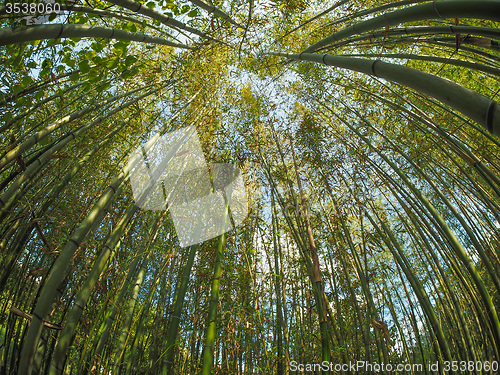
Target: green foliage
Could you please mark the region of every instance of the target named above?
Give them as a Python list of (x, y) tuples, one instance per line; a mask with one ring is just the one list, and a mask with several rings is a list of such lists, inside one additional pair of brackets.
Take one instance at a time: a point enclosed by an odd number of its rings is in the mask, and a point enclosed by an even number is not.
[[(211, 2), (223, 13), (212, 14), (190, 1), (157, 0), (142, 2), (141, 11), (103, 2), (79, 3), (95, 12), (70, 11), (49, 21), (114, 29), (106, 38), (55, 38), (0, 46), (0, 145), (0, 372), (57, 374), (62, 362), (67, 373), (184, 374), (288, 373), (289, 362), (318, 363), (328, 357), (334, 364), (368, 359), (373, 362), (424, 364), (450, 358), (462, 361), (493, 361), (499, 355), (500, 263), (499, 251), (500, 157), (498, 137), (432, 97), (375, 76), (310, 62), (292, 62), (267, 52), (297, 53), (329, 35), (391, 11), (415, 6), (414, 2), (349, 1), (310, 22), (306, 22), (334, 4), (315, 1), (255, 1), (251, 3)], [(135, 211), (131, 186), (123, 171), (129, 154), (159, 131), (167, 132), (195, 124), (207, 162), (236, 163), (244, 172), (249, 204), (248, 218), (221, 238), (208, 240), (195, 249), (181, 249), (169, 212)], [(470, 25), (494, 33), (498, 22), (464, 17), (460, 19), (423, 19), (343, 37), (319, 53), (387, 61), (438, 76), (493, 99), (497, 98), (499, 51), (485, 42), (499, 38), (472, 35), (475, 40), (453, 33), (453, 27)], [(196, 47), (192, 50), (141, 42), (144, 35)], [(2, 28), (27, 23), (12, 15), (3, 15)], [(135, 34), (137, 41), (114, 39), (122, 31)], [(427, 28), (422, 35), (409, 32), (415, 26)], [(170, 25), (163, 16), (174, 18), (183, 24)], [(428, 31), (446, 25), (446, 34)]]

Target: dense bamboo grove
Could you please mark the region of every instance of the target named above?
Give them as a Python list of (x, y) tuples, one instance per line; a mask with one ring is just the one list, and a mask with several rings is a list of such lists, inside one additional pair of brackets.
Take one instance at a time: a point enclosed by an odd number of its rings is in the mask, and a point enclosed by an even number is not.
[[(361, 361), (405, 367), (379, 372), (418, 374), (453, 373), (494, 374), (500, 354), (500, 106), (497, 102), (500, 89), (500, 3), (496, 0), (383, 1), (377, 0), (176, 1), (93, 0), (63, 4), (59, 14), (13, 15), (9, 3), (0, 9), (1, 96), (0, 100), (0, 375), (123, 374), (337, 374), (374, 373), (378, 370), (337, 366)], [(226, 233), (193, 246), (181, 247), (169, 211), (145, 211), (134, 203), (127, 160), (129, 154), (156, 134), (161, 135), (191, 125), (196, 127), (207, 163), (231, 163), (243, 169), (249, 212), (243, 223)], [(327, 363), (328, 369), (297, 366)]]

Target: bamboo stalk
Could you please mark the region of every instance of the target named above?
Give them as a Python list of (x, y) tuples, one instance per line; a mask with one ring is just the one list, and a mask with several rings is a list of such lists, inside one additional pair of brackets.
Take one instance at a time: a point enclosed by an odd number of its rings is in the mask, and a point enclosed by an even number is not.
[(384, 43), (390, 43), (390, 39), (385, 39), (387, 36), (400, 35), (411, 35), (415, 34), (420, 35), (450, 34), (457, 35), (461, 35), (459, 43), (465, 43), (468, 38), (472, 35), (476, 35), (494, 38), (499, 38), (500, 36), (498, 29), (485, 27), (465, 26), (459, 26), (452, 25), (448, 26), (421, 26), (407, 27), (381, 31), (375, 31), (367, 34), (363, 34), (358, 37), (348, 39), (344, 39), (331, 45), (332, 48), (346, 45), (358, 41), (383, 37), (384, 39)]
[(172, 47), (193, 50), (195, 47), (174, 43), (162, 38), (139, 33), (135, 33), (127, 31), (99, 26), (68, 24), (49, 24), (45, 25), (40, 25), (16, 28), (6, 28), (0, 29), (0, 46), (47, 39), (72, 38), (80, 38), (85, 37), (135, 41), (170, 46)]
[[(219, 236), (218, 245), (215, 252), (214, 272), (212, 286), (209, 303), (209, 310), (206, 329), (205, 342), (203, 350), (203, 356), (202, 375), (210, 375), (212, 371), (214, 359), (215, 342), (217, 330), (217, 312), (219, 303), (220, 285), (220, 280), (222, 273), (222, 264), (223, 252), (225, 241), (225, 233)], [(227, 213), (228, 207), (226, 204), (225, 212)]]
[(5, 154), (0, 160), (0, 171), (8, 164), (20, 156), (24, 152), (59, 128), (88, 114), (94, 111), (118, 100), (119, 99), (135, 93), (145, 88), (143, 87), (138, 88), (109, 98), (100, 103), (91, 105), (83, 109), (74, 112), (61, 118), (45, 128), (37, 132), (35, 135), (31, 136), (26, 140)]
[(449, 65), (465, 67), (469, 69), (475, 70), (494, 75), (500, 77), (500, 69), (484, 64), (456, 59), (433, 56), (400, 53), (390, 54), (383, 53), (375, 55), (373, 54), (362, 54), (364, 55), (356, 54), (346, 54), (342, 56), (357, 57), (379, 57), (402, 59), (425, 61), (434, 62), (442, 64)]
[(360, 11), (348, 16), (340, 18), (325, 25), (326, 26), (331, 26), (351, 20), (354, 18), (358, 18), (364, 16), (382, 11), (390, 8), (394, 8), (406, 5), (410, 5), (430, 1), (428, 0), (401, 0), (403, 1), (398, 1), (386, 4), (371, 8)]
[(174, 369), (175, 347), (178, 333), (180, 320), (188, 285), (195, 256), (199, 246), (197, 245), (189, 246), (187, 260), (182, 275), (181, 279), (178, 283), (173, 303), (173, 309), (166, 336), (166, 359), (163, 364), (162, 369), (162, 374), (174, 374)]
[(190, 2), (199, 7), (205, 10), (209, 13), (213, 14), (229, 22), (239, 28), (244, 29), (242, 28), (245, 28), (235, 21), (227, 14), (213, 5), (212, 6), (207, 4), (200, 0), (189, 0)]
[(324, 55), (304, 53), (298, 54), (270, 53), (270, 55), (285, 57), (290, 59), (316, 62), (356, 71), (398, 83), (435, 98), (445, 104), (459, 111), (476, 122), (494, 135), (500, 136), (500, 105), (495, 101), (446, 79), (408, 67), (383, 62), (379, 60), (372, 60), (329, 55)]
[(189, 32), (197, 35), (203, 38), (223, 43), (223, 42), (213, 38), (205, 33), (200, 31), (185, 24), (161, 13), (147, 7), (143, 6), (143, 4), (139, 2), (132, 0), (111, 0), (107, 2), (117, 5), (135, 12), (149, 17), (160, 22), (165, 25), (171, 27), (175, 27)]
[(407, 22), (411, 22), (429, 19), (464, 18), (472, 18), (496, 21), (500, 21), (500, 3), (495, 0), (477, 0), (473, 1), (453, 0), (447, 1), (435, 1), (398, 10), (361, 22), (335, 33), (308, 47), (303, 53), (308, 53), (320, 50), (330, 44), (348, 37), (368, 31), (388, 26), (392, 26)]
[(116, 251), (116, 248), (128, 224), (138, 209), (138, 207), (133, 203), (128, 208), (107, 240), (86, 279), (83, 283), (72, 308), (67, 316), (63, 329), (59, 337), (50, 366), (49, 375), (55, 375), (62, 374), (67, 351), (73, 339), (77, 326), (94, 288), (111, 255)]

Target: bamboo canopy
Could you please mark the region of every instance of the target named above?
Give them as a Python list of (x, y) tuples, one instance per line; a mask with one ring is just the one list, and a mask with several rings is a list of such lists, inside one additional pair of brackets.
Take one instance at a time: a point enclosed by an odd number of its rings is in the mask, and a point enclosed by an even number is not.
[(173, 374), (422, 374), (496, 374), (500, 365), (500, 90), (500, 3), (496, 0), (370, 0), (213, 2), (199, 0), (78, 2), (63, 4), (4, 3), (0, 11), (0, 375)]

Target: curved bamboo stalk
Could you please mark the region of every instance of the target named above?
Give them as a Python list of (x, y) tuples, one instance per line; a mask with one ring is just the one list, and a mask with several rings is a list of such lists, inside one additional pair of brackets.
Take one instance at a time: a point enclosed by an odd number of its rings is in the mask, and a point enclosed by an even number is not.
[[(469, 52), (477, 56), (481, 56), (485, 58), (496, 62), (500, 62), (500, 57), (496, 54), (489, 53), (483, 50), (477, 48), (473, 48), (468, 46), (461, 45), (458, 51), (464, 51)], [(442, 41), (440, 43), (432, 38), (428, 38), (421, 41), (431, 45), (433, 45), (450, 49), (452, 51), (456, 51), (457, 47), (456, 40), (452, 43), (446, 43)], [(404, 43), (404, 39), (400, 41)]]
[[(0, 157), (0, 161), (13, 149), (23, 142), (25, 138), (29, 136), (30, 133), (35, 133), (38, 128), (45, 125), (51, 121), (55, 117), (60, 115), (65, 112), (69, 108), (74, 108), (74, 104), (78, 102), (83, 106), (83, 105), (88, 103), (84, 101), (80, 102), (79, 101), (83, 99), (88, 99), (88, 91), (84, 91), (74, 99), (72, 99), (68, 102), (59, 104), (56, 110), (43, 117), (40, 121), (32, 124), (26, 131), (20, 125), (18, 136), (13, 143), (12, 141), (9, 146), (4, 153)], [(97, 89), (105, 85), (110, 81), (105, 80), (101, 83), (94, 87)], [(11, 140), (13, 141), (16, 134), (15, 129), (11, 134)], [(2, 181), (2, 188), (4, 187)], [(21, 133), (21, 129), (23, 130)]]
[[(24, 374), (31, 375), (33, 365), (34, 355), (43, 326), (41, 323), (50, 310), (50, 307), (57, 294), (61, 284), (69, 271), (68, 265), (75, 252), (88, 235), (91, 229), (102, 220), (105, 211), (107, 207), (116, 195), (119, 188), (125, 181), (129, 171), (126, 165), (104, 192), (89, 212), (87, 216), (75, 231), (58, 256), (47, 278), (44, 286), (40, 293), (40, 297), (34, 309), (33, 318), (23, 342), (23, 346), (19, 368), (19, 372)], [(178, 116), (178, 111), (163, 127), (164, 132), (174, 118)], [(193, 101), (200, 91), (198, 91), (187, 103), (182, 109)], [(162, 87), (149, 91), (149, 95), (161, 89)], [(155, 142), (153, 138), (145, 146), (146, 150), (151, 142)]]
[(331, 26), (351, 20), (354, 18), (357, 18), (371, 14), (391, 8), (401, 7), (400, 6), (416, 4), (429, 1), (430, 0), (404, 0), (382, 5), (377, 7), (366, 9), (362, 11), (357, 12), (349, 16), (347, 16), (331, 22), (323, 26)]
[[(417, 251), (417, 257), (421, 261), (415, 263), (432, 264), (431, 258), (436, 261), (436, 267), (441, 268), (441, 263), (435, 254), (433, 248), (428, 246), (427, 240), (423, 234), (420, 226), (414, 228), (411, 228), (406, 219), (400, 210), (401, 206), (408, 216), (414, 216), (411, 212), (410, 208), (404, 203), (402, 198), (395, 192), (392, 192), (394, 197), (395, 197), (400, 205), (397, 207), (393, 202), (389, 201), (390, 204), (396, 212), (404, 226), (407, 228), (408, 232), (417, 245), (421, 243), (415, 235), (415, 229), (420, 234), (422, 234), (421, 238), (425, 245), (422, 249), (427, 249), (427, 251)], [(441, 286), (447, 285), (440, 276), (441, 274), (446, 280), (447, 276), (444, 272), (442, 274), (435, 270), (435, 267), (431, 267), (432, 271), (431, 273), (427, 268), (424, 273), (433, 285), (437, 295), (437, 299), (439, 300), (447, 318), (442, 324), (444, 325), (450, 322), (450, 308), (453, 312), (453, 319), (457, 322), (456, 312), (453, 307), (449, 308), (445, 305), (440, 293), (434, 282), (433, 273), (438, 277)], [(459, 338), (456, 338), (457, 342), (461, 340), (463, 348), (467, 347), (464, 342), (463, 331), (468, 331), (467, 326), (461, 326), (466, 323), (464, 322), (460, 325), (456, 324), (454, 328), (445, 329), (445, 331), (452, 331), (448, 336), (456, 336), (455, 332), (459, 330)], [(448, 289), (450, 293), (444, 296), (449, 300), (450, 294), (454, 297), (454, 293), (452, 289)], [(381, 193), (387, 198), (389, 197), (383, 192)], [(428, 252), (432, 253), (432, 257), (428, 255)], [(421, 253), (424, 253), (424, 260)], [(469, 347), (473, 349), (473, 346)]]
[[(65, 116), (39, 131), (34, 135), (30, 137), (22, 143), (9, 150), (0, 160), (0, 171), (4, 169), (9, 163), (21, 156), (24, 152), (59, 128), (90, 113), (119, 99), (128, 95), (144, 89), (144, 86), (126, 93), (119, 94), (105, 100), (101, 103), (94, 104)], [(56, 113), (60, 113), (59, 109)]]
[(154, 10), (144, 6), (142, 3), (131, 0), (111, 0), (107, 2), (117, 5), (135, 12), (149, 17), (160, 22), (165, 25), (171, 27), (175, 27), (189, 32), (197, 35), (203, 38), (216, 41), (225, 44), (225, 43), (213, 38), (205, 33), (200, 31), (174, 19)]
[[(103, 145), (110, 141), (127, 123), (125, 120), (122, 125), (118, 125), (113, 131), (104, 138), (77, 162), (72, 168), (58, 183), (53, 186), (42, 204), (32, 215), (35, 221), (43, 215), (54, 200), (63, 190), (83, 166), (94, 154), (100, 150)], [(29, 239), (32, 232), (35, 229), (36, 221), (24, 227), (12, 243), (12, 248), (1, 252), (6, 253), (4, 260), (2, 258), (2, 265), (0, 275), (0, 291), (2, 291), (12, 270), (16, 260), (21, 252), (22, 248)]]
[[(324, 288), (317, 251), (317, 249), (312, 231), (308, 208), (301, 182), (293, 146), (292, 144), (291, 148), (296, 177), (297, 185), (299, 189), (303, 214), (305, 219), (310, 256), (312, 261), (313, 281), (314, 279), (313, 288), (315, 295), (318, 315), (318, 319), (320, 324), (322, 355), (322, 361), (330, 362), (330, 350), (329, 343), (330, 341), (328, 333), (325, 303), (323, 296), (324, 294)], [(323, 371), (323, 375), (328, 372)]]
[[(105, 346), (110, 336), (112, 326), (115, 322), (116, 317), (119, 311), (120, 305), (132, 281), (132, 277), (135, 275), (141, 256), (137, 255), (130, 266), (126, 277), (123, 282), (115, 299), (113, 300), (112, 305), (104, 317), (104, 319), (98, 331), (96, 339), (97, 343), (96, 347), (92, 354), (93, 359), (90, 368), (97, 367), (99, 359), (100, 359)], [(160, 229), (160, 224), (166, 213), (160, 216), (153, 222), (144, 252), (146, 252), (155, 241)], [(149, 252), (147, 256), (148, 258), (151, 254)], [(128, 228), (132, 227), (134, 225), (129, 225)]]
[(401, 84), (433, 97), (464, 114), (495, 135), (500, 136), (500, 104), (474, 91), (437, 76), (404, 66), (387, 63), (377, 60), (362, 59), (339, 56), (303, 53), (299, 54), (270, 53), (270, 55), (286, 57), (290, 59), (311, 61), (356, 71), (381, 78)]
[[(500, 42), (497, 40), (479, 37), (475, 37), (468, 35), (458, 38), (458, 49), (462, 47), (462, 45), (470, 45), (495, 51), (500, 51)], [(452, 37), (432, 37), (421, 40), (425, 42), (429, 41), (446, 44), (447, 42), (450, 44), (454, 43), (457, 44), (457, 39)]]
[(103, 248), (90, 271), (79, 292), (73, 306), (67, 315), (63, 328), (56, 345), (52, 360), (50, 364), (49, 375), (57, 375), (63, 373), (66, 353), (72, 341), (79, 321), (91, 295), (93, 289), (101, 275), (111, 255), (114, 253), (127, 226), (138, 209), (134, 202), (128, 208), (117, 225), (113, 230), (103, 247)]
[(398, 10), (356, 24), (333, 34), (312, 45), (302, 52), (307, 53), (313, 52), (321, 49), (332, 43), (357, 34), (383, 27), (398, 25), (402, 23), (438, 18), (474, 18), (487, 20), (500, 21), (500, 3), (495, 0), (477, 0), (473, 1), (453, 0), (448, 1), (435, 1)]
[(494, 342), (500, 343), (500, 324), (497, 313), (489, 293), (479, 273), (463, 247), (442, 217), (436, 209), (423, 193), (411, 182), (404, 172), (399, 169), (391, 160), (377, 149), (371, 142), (349, 123), (337, 115), (336, 117), (340, 120), (356, 134), (363, 142), (380, 156), (397, 174), (420, 202), (428, 211), (432, 217), (436, 222), (437, 227), (441, 229), (444, 235), (455, 252), (459, 259), (468, 271), (478, 290), (482, 300), (487, 310), (493, 335), (494, 335)]
[(94, 205), (87, 216), (73, 234), (70, 239), (66, 244), (55, 261), (42, 289), (33, 313), (33, 318), (24, 339), (18, 371), (24, 374), (31, 375), (33, 367), (34, 356), (43, 326), (43, 321), (50, 311), (53, 301), (57, 294), (61, 284), (69, 271), (68, 266), (75, 252), (87, 237), (92, 227), (103, 218), (105, 209), (109, 206), (119, 188), (125, 180), (126, 172), (121, 172), (112, 182)]
[[(277, 212), (274, 200), (274, 195), (271, 194), (272, 221), (273, 241), (274, 265), (275, 281), (274, 279), (276, 298), (276, 319), (277, 341), (277, 375), (284, 375), (284, 369), (283, 362), (284, 358), (283, 349), (283, 322), (282, 285), (281, 267), (280, 266), (279, 256), (281, 253), (281, 249), (278, 245), (278, 232), (279, 230), (277, 220)], [(270, 270), (274, 268), (270, 266)]]
[[(375, 31), (367, 34), (363, 34), (358, 37), (343, 40), (328, 46), (331, 47), (337, 47), (346, 45), (358, 41), (369, 39), (376, 39), (382, 37), (397, 35), (425, 35), (446, 34), (461, 35), (459, 43), (466, 43), (467, 39), (472, 35), (476, 35), (494, 38), (500, 38), (500, 30), (493, 28), (469, 26), (459, 26), (452, 25), (448, 26), (419, 26), (407, 27), (381, 31)], [(390, 39), (385, 42), (390, 44)]]
[[(133, 374), (132, 366), (135, 359), (136, 361), (135, 352), (143, 344), (139, 343), (139, 339), (144, 337), (144, 331), (146, 327), (145, 321), (150, 317), (149, 313), (152, 308), (152, 302), (153, 298), (162, 278), (166, 274), (166, 269), (169, 264), (173, 254), (172, 251), (172, 247), (170, 245), (168, 254), (163, 264), (156, 269), (159, 271), (154, 274), (158, 275), (153, 279), (148, 293), (144, 303), (141, 306), (138, 319), (133, 323), (136, 327), (135, 331), (136, 331), (131, 343), (130, 358), (132, 359), (127, 361), (127, 366), (125, 371), (125, 375), (129, 375)], [(165, 284), (159, 287), (163, 290), (170, 285), (173, 273), (169, 272), (167, 280), (163, 279)]]
[[(500, 178), (481, 160), (476, 156), (464, 142), (460, 141), (458, 137), (452, 136), (447, 130), (436, 124), (431, 120), (427, 114), (411, 102), (409, 103), (413, 110), (411, 111), (403, 106), (394, 103), (376, 94), (372, 95), (381, 101), (387, 103), (397, 109), (410, 115), (413, 120), (417, 121), (416, 126), (423, 130), (419, 124), (420, 122), (437, 134), (441, 139), (450, 145), (454, 153), (466, 162), (474, 167), (484, 180), (496, 193), (500, 198)], [(499, 141), (489, 133), (484, 131), (473, 124), (468, 123), (496, 145), (500, 146)], [(446, 110), (443, 105), (428, 98), (424, 98)], [(489, 164), (499, 169), (492, 160), (488, 160)], [(388, 89), (402, 99), (402, 97), (389, 87)], [(468, 121), (464, 118), (459, 118), (464, 121)]]
[(242, 29), (245, 28), (235, 21), (227, 14), (215, 6), (211, 6), (207, 4), (200, 0), (188, 0), (192, 3), (200, 8), (204, 9), (205, 10), (209, 13), (213, 14), (225, 20), (238, 27)]
[(6, 28), (0, 29), (0, 46), (40, 40), (66, 38), (80, 38), (84, 37), (112, 39), (134, 41), (171, 46), (172, 47), (194, 50), (195, 47), (174, 43), (162, 38), (139, 33), (135, 33), (127, 31), (99, 26), (68, 24), (48, 24), (46, 25), (41, 25), (16, 28)]
[[(2, 99), (0, 103), (0, 107), (4, 106), (8, 103), (14, 101), (23, 96), (31, 94), (35, 92), (46, 88), (57, 82), (61, 83), (67, 82), (63, 79), (81, 71), (78, 69), (76, 70), (64, 73), (54, 78), (52, 77), (40, 82), (32, 84), (32, 85), (16, 93), (13, 93), (2, 96)], [(2, 30), (5, 30), (0, 28), (0, 36)]]
[(500, 76), (500, 69), (490, 66), (484, 64), (456, 59), (447, 58), (435, 56), (420, 55), (410, 54), (405, 54), (401, 53), (389, 54), (384, 53), (382, 54), (343, 54), (343, 56), (354, 57), (383, 57), (390, 58), (416, 60), (424, 61), (435, 62), (443, 64), (448, 64), (456, 66), (466, 67), (466, 68), (479, 71), (497, 76)]
[[(425, 290), (419, 281), (411, 271), (411, 267), (396, 238), (381, 218), (379, 220), (382, 229), (377, 225), (371, 216), (366, 210), (365, 215), (375, 229), (381, 236), (387, 247), (397, 261), (397, 265), (401, 268), (412, 287), (419, 300), (421, 307), (424, 311), (435, 334), (444, 357), (444, 360), (452, 360), (451, 353), (446, 339), (429, 300), (429, 298)], [(454, 371), (450, 371), (451, 373), (455, 373)]]
[(13, 118), (0, 127), (0, 132), (3, 133), (7, 130), (14, 124), (30, 114), (36, 109), (48, 103), (58, 97), (61, 97), (61, 94), (64, 95), (80, 86), (86, 83), (82, 81), (68, 87), (64, 89), (61, 93), (57, 93), (50, 96), (38, 102), (23, 112)]
[(40, 157), (36, 159), (37, 163), (31, 163), (8, 188), (0, 197), (0, 209), (13, 203), (10, 202), (12, 197), (24, 182), (27, 181), (45, 165), (56, 152), (61, 150), (67, 144), (77, 137), (101, 122), (140, 100), (160, 90), (160, 88), (157, 88), (148, 92), (121, 105), (109, 112), (98, 117), (88, 124), (82, 126), (62, 137), (61, 140), (52, 147), (43, 153)]
[[(412, 210), (420, 217), (420, 221), (430, 237), (434, 240), (434, 249), (437, 249), (441, 256), (440, 261), (444, 259), (448, 261), (448, 265), (452, 270), (453, 274), (458, 278), (463, 293), (469, 297), (466, 301), (472, 301), (476, 314), (475, 318), (477, 322), (477, 327), (487, 327), (486, 335), (481, 329), (481, 337), (478, 341), (486, 343), (489, 341), (492, 345), (488, 347), (493, 353), (497, 352), (497, 347), (493, 329), (488, 322), (488, 318), (485, 315), (484, 308), (480, 305), (476, 294), (476, 290), (471, 283), (469, 278), (464, 274), (463, 270), (453, 257), (447, 254), (448, 249), (443, 246), (442, 239), (443, 233), (437, 234), (436, 229), (437, 225), (429, 215), (425, 213), (421, 203), (414, 197), (410, 196), (406, 190), (398, 186), (386, 173), (381, 170), (377, 164), (370, 162), (375, 169), (383, 176), (388, 179), (398, 192), (408, 203), (412, 207), (419, 208)], [(483, 343), (483, 348), (477, 351), (481, 353), (488, 348)], [(493, 358), (497, 355), (493, 354)]]
[[(450, 145), (454, 153), (467, 163), (473, 165), (477, 170), (485, 181), (496, 191), (498, 196), (500, 196), (500, 192), (495, 188), (494, 184), (500, 187), (500, 180), (487, 165), (474, 154), (464, 142), (460, 141), (458, 137), (453, 136), (445, 129), (437, 124), (423, 111), (410, 101), (405, 98), (387, 85), (384, 85), (390, 92), (398, 97), (402, 102), (406, 102), (411, 106), (411, 110), (404, 106), (375, 93), (361, 88), (357, 89), (383, 103), (387, 104), (395, 109), (408, 115), (408, 120), (414, 121), (418, 129), (427, 133), (429, 129), (438, 136), (443, 141)], [(452, 112), (440, 103), (425, 97), (422, 94), (414, 93), (418, 96), (425, 100), (428, 100), (451, 113), (455, 116), (459, 116), (460, 120), (466, 122), (477, 130), (489, 140), (498, 146), (500, 145), (497, 139), (490, 134), (469, 121), (458, 114)], [(488, 160), (489, 164), (493, 164), (492, 160)], [(421, 122), (425, 127), (421, 126)], [(490, 203), (495, 204), (495, 202)]]
[[(450, 201), (427, 173), (420, 167), (397, 145), (388, 137), (365, 118), (357, 111), (349, 108), (351, 110), (366, 124), (385, 140), (396, 151), (421, 175), (429, 184), (448, 208), (462, 226), (486, 267), (489, 274), (497, 290), (497, 293), (500, 293), (500, 281), (496, 273), (496, 271), (493, 267), (486, 254), (484, 249), (470, 227)], [(348, 105), (344, 103), (344, 106), (348, 107)]]

